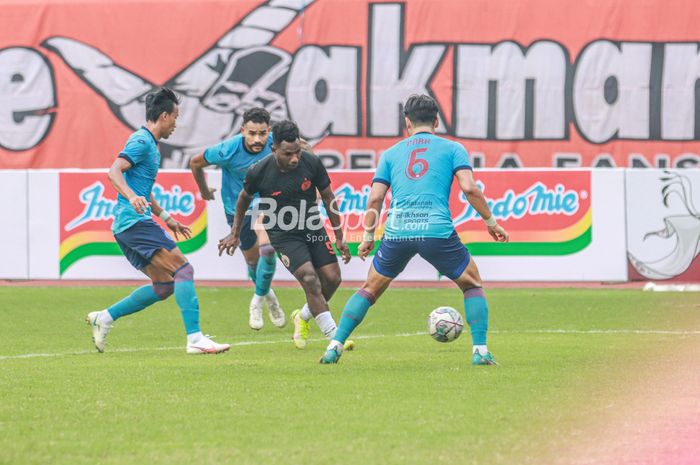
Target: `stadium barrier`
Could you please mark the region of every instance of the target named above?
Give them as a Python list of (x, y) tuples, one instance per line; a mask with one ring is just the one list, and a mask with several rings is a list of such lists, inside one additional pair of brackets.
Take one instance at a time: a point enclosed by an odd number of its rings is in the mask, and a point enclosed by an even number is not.
[[(489, 239), (483, 224), (455, 185), (451, 194), (451, 210), (457, 232), (477, 259), (483, 279), (491, 281), (622, 281), (636, 279), (700, 281), (700, 218), (693, 194), (700, 192), (700, 172), (693, 170), (637, 170), (633, 169), (527, 170), (479, 170), (476, 176), (498, 220), (511, 233), (511, 243), (498, 245)], [(0, 201), (6, 216), (0, 234), (0, 279), (139, 279), (143, 276), (125, 261), (110, 232), (116, 195), (103, 170), (0, 170)], [(192, 228), (193, 237), (178, 244), (196, 268), (198, 280), (245, 280), (247, 271), (241, 254), (219, 257), (216, 244), (228, 231), (220, 198), (210, 203), (202, 201), (189, 171), (167, 170), (160, 173), (154, 191), (157, 201), (177, 219)], [(350, 249), (355, 251), (361, 235), (363, 212), (366, 205), (372, 172), (332, 171), (331, 175)], [(433, 281), (441, 279), (426, 262), (416, 257), (399, 279)], [(345, 280), (362, 280), (370, 264), (355, 258), (347, 265), (341, 265)], [(211, 187), (221, 187), (221, 171), (207, 171)], [(278, 263), (277, 279), (292, 281), (293, 277)]]

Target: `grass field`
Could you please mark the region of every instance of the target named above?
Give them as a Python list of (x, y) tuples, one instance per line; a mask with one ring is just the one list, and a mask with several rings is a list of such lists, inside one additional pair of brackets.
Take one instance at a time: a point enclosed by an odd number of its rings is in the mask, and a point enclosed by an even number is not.
[[(234, 346), (229, 353), (215, 356), (186, 356), (184, 333), (174, 299), (118, 321), (109, 337), (108, 353), (94, 353), (83, 318), (88, 311), (104, 307), (131, 290), (118, 287), (62, 288), (0, 287), (0, 463), (5, 464), (394, 464), (490, 464), (567, 463), (565, 452), (576, 438), (598, 427), (615, 403), (634, 394), (634, 385), (654, 378), (654, 367), (666, 364), (678, 351), (700, 339), (700, 314), (697, 294), (657, 294), (635, 290), (495, 289), (487, 292), (490, 305), (489, 347), (501, 365), (497, 367), (472, 367), (468, 362), (471, 343), (468, 332), (452, 344), (439, 344), (424, 333), (427, 315), (434, 306), (449, 305), (463, 309), (459, 292), (449, 289), (389, 289), (354, 335), (356, 351), (345, 354), (337, 367), (316, 364), (326, 345), (315, 327), (306, 351), (295, 350), (290, 341), (291, 327), (280, 330), (268, 324), (258, 333), (247, 328), (248, 289), (200, 288), (203, 330)], [(302, 304), (303, 294), (296, 289), (281, 289), (277, 292), (288, 314)], [(351, 290), (340, 290), (332, 303), (336, 317)]]

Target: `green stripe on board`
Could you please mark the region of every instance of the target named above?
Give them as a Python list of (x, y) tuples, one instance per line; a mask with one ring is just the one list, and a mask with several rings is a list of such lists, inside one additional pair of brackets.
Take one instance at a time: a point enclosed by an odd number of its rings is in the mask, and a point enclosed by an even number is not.
[[(116, 242), (92, 242), (77, 247), (66, 255), (60, 262), (60, 275), (63, 275), (66, 270), (76, 262), (84, 258), (91, 256), (111, 256), (122, 255), (122, 251)], [(205, 245), (207, 241), (207, 227), (200, 234), (185, 241), (178, 242), (178, 247), (183, 254), (193, 253)]]
[[(580, 251), (589, 246), (592, 241), (592, 226), (579, 236), (568, 241), (560, 242), (511, 242), (507, 243), (487, 242), (478, 242), (466, 244), (471, 254), (477, 256), (556, 256), (573, 254)], [(358, 248), (360, 243), (349, 243), (348, 246), (352, 255), (356, 257)], [(380, 241), (376, 241), (372, 256), (379, 247)]]

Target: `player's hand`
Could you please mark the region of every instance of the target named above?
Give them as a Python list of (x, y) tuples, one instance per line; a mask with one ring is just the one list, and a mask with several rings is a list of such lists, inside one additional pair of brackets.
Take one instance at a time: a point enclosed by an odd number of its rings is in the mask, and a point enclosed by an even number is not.
[(359, 258), (363, 261), (365, 261), (366, 257), (371, 253), (374, 248), (374, 241), (363, 241), (359, 246), (358, 250), (358, 254)]
[(220, 240), (218, 245), (219, 253), (220, 257), (224, 251), (231, 256), (235, 253), (236, 248), (240, 245), (240, 238), (237, 236), (232, 235), (234, 234), (230, 234)]
[(147, 210), (149, 208), (150, 204), (145, 197), (141, 196), (135, 196), (128, 200), (132, 206), (138, 214), (144, 214)]
[(165, 223), (174, 234), (176, 240), (179, 240), (179, 234), (183, 235), (185, 239), (190, 239), (192, 236), (191, 229), (188, 227), (183, 225), (172, 218), (171, 218)]
[(344, 240), (336, 240), (335, 244), (337, 249), (340, 253), (342, 259), (345, 264), (349, 263), (351, 259), (351, 255), (346, 241)]
[(208, 191), (200, 191), (201, 196), (203, 200), (211, 201), (216, 199), (215, 198), (214, 193), (215, 193), (217, 189), (215, 188), (209, 188)]
[(495, 241), (500, 242), (508, 242), (509, 238), (509, 234), (500, 225), (496, 224), (496, 225), (487, 228), (489, 233)]

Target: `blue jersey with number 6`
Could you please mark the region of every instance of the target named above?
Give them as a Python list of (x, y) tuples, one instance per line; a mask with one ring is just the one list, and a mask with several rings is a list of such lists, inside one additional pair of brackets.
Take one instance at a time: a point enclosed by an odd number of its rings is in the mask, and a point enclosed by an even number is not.
[(384, 239), (421, 238), (449, 238), (454, 229), (449, 207), (449, 197), (454, 174), (461, 169), (472, 169), (467, 151), (461, 144), (429, 133), (417, 133), (399, 142), (384, 152), (380, 158), (373, 181), (383, 183), (391, 187), (392, 201), (385, 228)]

